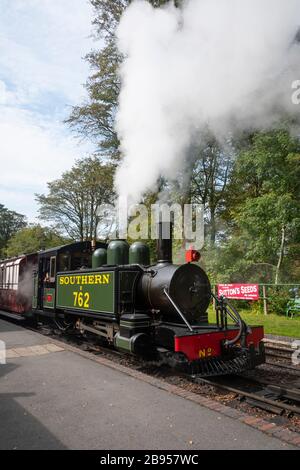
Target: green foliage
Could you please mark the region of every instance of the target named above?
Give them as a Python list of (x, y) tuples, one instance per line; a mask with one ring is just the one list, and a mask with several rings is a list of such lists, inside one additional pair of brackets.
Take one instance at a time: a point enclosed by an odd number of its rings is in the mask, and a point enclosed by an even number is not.
[(221, 224), (221, 218), (224, 207), (226, 191), (229, 183), (232, 170), (233, 156), (233, 149), (228, 142), (226, 153), (214, 137), (208, 131), (199, 139), (204, 143), (193, 151), (194, 161), (191, 175), (190, 198), (190, 202), (203, 204), (205, 211), (206, 221), (210, 244), (214, 246), (217, 240), (218, 234), (218, 228)]
[(69, 242), (69, 240), (62, 236), (54, 230), (50, 228), (33, 224), (20, 230), (9, 240), (6, 252), (7, 257), (11, 257), (18, 256), (22, 254), (27, 254), (36, 252), (43, 249), (47, 249), (65, 244)]
[(299, 209), (295, 200), (293, 200), (291, 195), (279, 195), (273, 192), (270, 192), (254, 199), (249, 198), (238, 210), (236, 214), (236, 219), (241, 229), (249, 235), (249, 243), (246, 255), (246, 259), (253, 260), (258, 259), (262, 262), (267, 261), (275, 265), (277, 261), (277, 254), (280, 248), (282, 227), (288, 228), (289, 235), (293, 237), (295, 218), (297, 217)]
[(225, 209), (222, 215), (225, 226), (223, 239), (213, 251), (206, 251), (208, 267), (216, 281), (229, 282), (259, 282), (263, 283), (282, 282), (299, 282), (300, 224), (300, 144), (299, 139), (292, 137), (285, 129), (266, 132), (257, 132), (248, 141), (246, 147), (237, 155), (224, 200)]
[(267, 289), (268, 309), (269, 313), (285, 315), (286, 313), (287, 305), (291, 297), (288, 287), (285, 288), (281, 286), (279, 287), (268, 287)]
[(63, 174), (61, 178), (52, 182), (48, 183), (48, 195), (37, 195), (37, 200), (40, 205), (40, 215), (43, 220), (53, 222), (57, 225), (73, 240), (91, 240), (97, 238), (97, 229), (102, 217), (98, 212), (99, 207), (104, 204), (111, 204), (114, 198), (113, 183), (114, 169), (114, 165), (102, 163), (97, 157), (90, 157), (77, 161), (71, 170)]
[(9, 240), (16, 232), (26, 226), (26, 217), (13, 211), (8, 210), (4, 205), (0, 204), (0, 257), (4, 257), (6, 247)]

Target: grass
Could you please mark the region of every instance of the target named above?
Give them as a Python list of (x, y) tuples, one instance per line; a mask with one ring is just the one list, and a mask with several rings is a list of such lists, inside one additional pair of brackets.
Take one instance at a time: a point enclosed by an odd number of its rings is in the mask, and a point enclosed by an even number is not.
[[(263, 325), (265, 330), (265, 334), (271, 334), (275, 335), (286, 336), (296, 338), (300, 338), (300, 316), (291, 319), (281, 315), (270, 314), (266, 315), (259, 313), (254, 313), (248, 310), (239, 310), (239, 312), (247, 324), (255, 326), (256, 325)], [(215, 322), (215, 313), (211, 307), (209, 310), (209, 321), (213, 323)]]

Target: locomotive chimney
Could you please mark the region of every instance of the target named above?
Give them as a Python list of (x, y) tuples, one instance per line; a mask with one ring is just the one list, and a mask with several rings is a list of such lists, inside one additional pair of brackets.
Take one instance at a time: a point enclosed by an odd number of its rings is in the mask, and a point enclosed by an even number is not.
[(173, 223), (170, 221), (159, 221), (158, 226), (157, 254), (157, 263), (172, 263), (172, 249), (173, 227)]

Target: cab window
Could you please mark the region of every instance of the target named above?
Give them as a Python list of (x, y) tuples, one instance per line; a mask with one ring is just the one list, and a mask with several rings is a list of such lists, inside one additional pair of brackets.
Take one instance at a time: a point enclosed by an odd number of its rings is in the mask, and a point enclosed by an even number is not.
[(56, 268), (56, 257), (51, 257), (50, 262), (50, 282), (55, 282)]

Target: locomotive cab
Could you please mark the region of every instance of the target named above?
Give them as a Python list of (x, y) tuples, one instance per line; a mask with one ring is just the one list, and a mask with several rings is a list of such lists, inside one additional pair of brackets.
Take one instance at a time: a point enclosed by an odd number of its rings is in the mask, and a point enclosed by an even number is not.
[(34, 276), (34, 286), (33, 309), (43, 311), (55, 311), (56, 307), (56, 276), (58, 272), (76, 271), (92, 266), (92, 255), (95, 247), (96, 249), (106, 248), (106, 245), (98, 242), (94, 248), (90, 242), (78, 242), (39, 252), (38, 257), (37, 269)]

